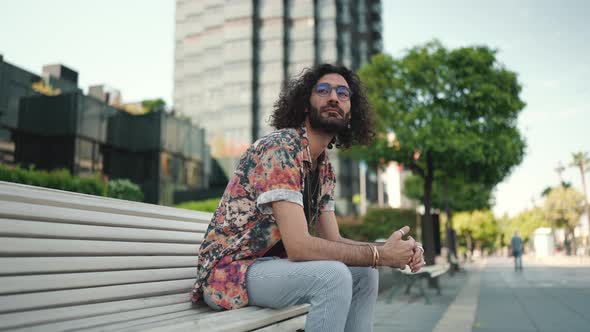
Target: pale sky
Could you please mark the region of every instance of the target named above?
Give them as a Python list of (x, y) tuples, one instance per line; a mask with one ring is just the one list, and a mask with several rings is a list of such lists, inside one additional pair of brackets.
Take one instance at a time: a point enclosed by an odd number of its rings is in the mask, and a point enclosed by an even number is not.
[[(559, 161), (568, 164), (573, 152), (590, 151), (590, 85), (590, 46), (589, 1), (506, 0), (486, 1), (449, 0), (441, 1), (397, 1), (383, 0), (384, 51), (398, 57), (406, 49), (436, 38), (448, 47), (484, 44), (499, 50), (498, 58), (509, 69), (517, 72), (523, 87), (522, 98), (527, 104), (519, 119), (519, 125), (529, 144), (523, 163), (497, 188), (495, 213), (515, 214), (530, 206), (533, 199), (540, 204), (539, 194), (545, 187), (557, 185), (559, 179), (554, 169)], [(91, 1), (69, 0), (20, 0), (0, 2), (0, 51), (5, 61), (39, 74), (44, 64), (62, 63), (78, 71), (80, 86), (86, 89), (89, 85), (105, 83), (122, 91), (124, 102), (162, 97), (170, 104), (172, 98), (174, 50), (174, 0), (111, 0)], [(577, 169), (569, 168), (563, 175), (564, 180), (571, 182), (581, 191), (581, 179)]]

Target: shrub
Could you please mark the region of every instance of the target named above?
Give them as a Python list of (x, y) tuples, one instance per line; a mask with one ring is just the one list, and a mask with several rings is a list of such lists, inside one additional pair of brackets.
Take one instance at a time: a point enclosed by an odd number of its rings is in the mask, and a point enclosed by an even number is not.
[(185, 202), (175, 205), (175, 207), (180, 208), (205, 212), (215, 212), (219, 204), (220, 198), (215, 198), (211, 199), (197, 201), (191, 201)]
[(367, 212), (363, 219), (363, 222), (359, 224), (340, 224), (340, 231), (342, 236), (353, 240), (362, 241), (374, 241), (378, 239), (388, 238), (393, 232), (407, 225), (411, 227), (410, 234), (416, 240), (416, 212), (412, 210), (387, 208), (370, 208)]
[(67, 169), (62, 169), (49, 171), (43, 170), (35, 170), (34, 166), (25, 169), (18, 166), (14, 167), (0, 164), (0, 181), (4, 181), (24, 184), (67, 191), (75, 192), (99, 196), (107, 196), (115, 198), (136, 201), (143, 201), (143, 193), (139, 186), (126, 179), (117, 179), (106, 183), (98, 173), (90, 177), (73, 177)]
[(127, 179), (115, 179), (108, 182), (108, 189), (107, 196), (114, 198), (142, 202), (144, 195), (139, 186)]
[(87, 194), (104, 196), (106, 192), (106, 183), (97, 175), (87, 178), (73, 177), (68, 170), (62, 169), (49, 171), (41, 170), (37, 170), (33, 167), (25, 169), (18, 166), (12, 167), (0, 164), (0, 180), (4, 181), (24, 184), (55, 189), (83, 193)]

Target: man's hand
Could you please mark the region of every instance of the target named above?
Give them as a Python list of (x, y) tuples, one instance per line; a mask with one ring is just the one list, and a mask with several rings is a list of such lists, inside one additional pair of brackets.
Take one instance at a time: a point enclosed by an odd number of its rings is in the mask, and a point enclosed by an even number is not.
[(394, 232), (385, 243), (383, 246), (378, 247), (380, 258), (380, 264), (386, 266), (398, 268), (404, 268), (408, 264), (409, 264), (415, 255), (415, 247), (416, 243), (414, 239), (402, 240), (402, 236), (410, 231), (410, 227), (404, 226), (403, 228)]
[[(409, 264), (412, 273), (418, 272), (425, 264), (424, 258), (423, 253), (424, 255), (424, 250), (422, 244), (418, 242), (415, 242), (414, 254)], [(407, 237), (413, 240), (411, 236)]]

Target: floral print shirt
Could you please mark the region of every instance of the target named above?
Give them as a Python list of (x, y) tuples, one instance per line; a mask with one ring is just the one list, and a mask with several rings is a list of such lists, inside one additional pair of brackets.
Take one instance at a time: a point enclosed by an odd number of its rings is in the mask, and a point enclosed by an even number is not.
[[(281, 235), (272, 210), (271, 202), (285, 200), (303, 206), (303, 195), (305, 184), (305, 176), (309, 173), (311, 166), (306, 128), (297, 129), (283, 129), (275, 131), (261, 138), (250, 146), (241, 157), (233, 178), (229, 182), (217, 209), (213, 216), (206, 232), (198, 254), (197, 279), (192, 291), (192, 302), (198, 302), (205, 292), (215, 304), (227, 309), (233, 309), (243, 307), (249, 303), (246, 288), (246, 274), (249, 266), (281, 240)], [(334, 211), (333, 193), (335, 184), (335, 174), (325, 151), (319, 158), (319, 211)], [(317, 213), (307, 222), (313, 225), (319, 217)]]

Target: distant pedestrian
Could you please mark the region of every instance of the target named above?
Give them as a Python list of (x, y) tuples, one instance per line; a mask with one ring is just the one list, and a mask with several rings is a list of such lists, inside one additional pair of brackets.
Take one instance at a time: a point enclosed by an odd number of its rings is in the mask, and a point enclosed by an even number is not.
[(513, 236), (511, 240), (511, 243), (512, 253), (514, 257), (515, 271), (521, 270), (522, 272), (522, 260), (523, 246), (523, 242), (522, 238), (518, 235), (518, 231), (515, 231)]

